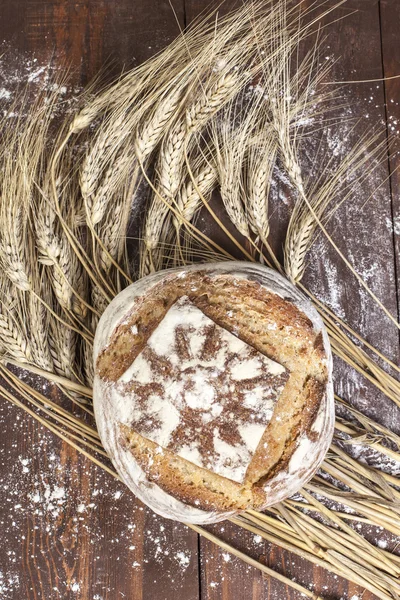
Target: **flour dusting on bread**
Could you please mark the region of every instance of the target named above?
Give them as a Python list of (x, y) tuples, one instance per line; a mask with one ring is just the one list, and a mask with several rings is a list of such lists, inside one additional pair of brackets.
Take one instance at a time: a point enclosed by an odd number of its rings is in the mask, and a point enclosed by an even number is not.
[(123, 395), (126, 410), (124, 422), (141, 435), (193, 463), (234, 481), (243, 482), (247, 468), (271, 417), (277, 400), (289, 376), (286, 369), (214, 322), (192, 303), (187, 296), (183, 296), (172, 305), (149, 338), (144, 348), (117, 382), (112, 396)]

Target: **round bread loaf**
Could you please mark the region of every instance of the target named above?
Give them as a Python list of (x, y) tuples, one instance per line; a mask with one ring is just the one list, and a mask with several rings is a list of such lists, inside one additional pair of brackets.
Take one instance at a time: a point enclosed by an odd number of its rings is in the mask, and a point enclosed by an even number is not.
[(297, 289), (276, 272), (261, 265), (242, 262), (225, 262), (163, 271), (144, 278), (128, 287), (113, 300), (102, 316), (96, 332), (94, 347), (94, 411), (101, 440), (122, 480), (146, 504), (163, 517), (194, 523), (217, 522), (248, 508), (262, 509), (294, 494), (315, 473), (330, 446), (334, 424), (334, 404), (331, 372), (332, 362), (329, 341), (318, 313)]

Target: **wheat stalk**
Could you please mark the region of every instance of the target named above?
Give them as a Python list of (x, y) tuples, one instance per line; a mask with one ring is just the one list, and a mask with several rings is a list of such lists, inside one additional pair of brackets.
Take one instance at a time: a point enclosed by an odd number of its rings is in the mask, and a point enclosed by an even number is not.
[(90, 220), (94, 224), (98, 222), (101, 218), (93, 208), (92, 198), (102, 179), (103, 173), (107, 165), (110, 158), (118, 157), (118, 153), (121, 146), (125, 140), (126, 133), (124, 119), (127, 116), (122, 112), (103, 128), (98, 131), (94, 141), (87, 152), (80, 170), (80, 188)]
[[(32, 283), (30, 270), (29, 253), (32, 249), (28, 232), (30, 219), (29, 204), (30, 184), (33, 180), (37, 164), (38, 156), (33, 155), (31, 164), (26, 154), (26, 150), (22, 147), (24, 140), (19, 140), (15, 132), (5, 135), (4, 144), (8, 145), (8, 150), (3, 159), (4, 168), (1, 174), (0, 219), (2, 226), (0, 234), (0, 266), (2, 271), (17, 288), (24, 292), (31, 290)], [(32, 133), (28, 125), (26, 135)], [(18, 157), (16, 167), (13, 160)]]
[(234, 96), (236, 96), (243, 86), (246, 80), (249, 79), (249, 74), (244, 76), (238, 69), (232, 70), (225, 70), (224, 64), (224, 70), (214, 83), (210, 87), (204, 91), (199, 100), (195, 101), (186, 111), (186, 117), (187, 133), (190, 135), (200, 130), (206, 123), (211, 118)]
[(46, 199), (41, 205), (35, 219), (36, 241), (39, 252), (38, 262), (47, 266), (54, 292), (61, 307), (67, 310), (72, 309), (78, 317), (82, 317), (86, 314), (85, 299), (86, 294), (83, 271), (75, 253), (71, 251), (71, 247), (65, 234), (59, 225), (56, 213)]
[(165, 244), (169, 243), (169, 227), (171, 219), (169, 212), (169, 207), (166, 201), (157, 197), (153, 199), (147, 214), (145, 227), (143, 234), (143, 247), (141, 257), (140, 274), (142, 277), (160, 269), (163, 263), (162, 250)]
[(214, 187), (217, 180), (217, 175), (215, 167), (211, 163), (207, 163), (194, 172), (193, 181), (191, 177), (182, 185), (176, 197), (175, 204), (177, 210), (174, 217), (175, 226), (179, 226), (180, 222), (191, 222), (202, 203), (202, 197), (207, 197), (211, 192)]
[[(371, 165), (374, 159), (380, 164), (379, 156), (383, 154), (382, 151), (385, 144), (381, 139), (381, 133), (365, 133), (352, 148), (352, 152), (343, 159), (338, 166), (334, 168), (334, 174), (325, 181), (318, 180), (314, 183), (313, 188), (310, 192), (310, 203), (317, 218), (310, 211), (307, 205), (303, 202), (297, 202), (293, 210), (288, 227), (285, 242), (285, 271), (292, 281), (299, 282), (303, 276), (306, 266), (306, 256), (314, 240), (314, 235), (318, 227), (317, 219), (326, 223), (340, 206), (344, 202), (354, 194), (354, 187), (348, 184), (357, 173), (362, 173), (362, 169), (366, 164)], [(341, 202), (336, 202), (331, 210), (327, 210), (333, 198), (338, 197), (340, 193)], [(366, 175), (361, 175), (357, 182), (359, 186)], [(327, 165), (327, 171), (331, 166), (332, 158)]]
[[(93, 354), (93, 350), (91, 345), (85, 343), (83, 348), (84, 370), (85, 382), (89, 387), (93, 387), (94, 377)], [(92, 322), (93, 328), (97, 327), (97, 322)], [(95, 316), (92, 317), (95, 319)]]
[(159, 255), (159, 248), (165, 241), (165, 231), (168, 227), (169, 215), (169, 207), (180, 185), (182, 176), (181, 169), (184, 162), (184, 146), (186, 131), (185, 122), (182, 117), (178, 117), (172, 125), (161, 146), (157, 170), (158, 178), (154, 196), (149, 208), (143, 232), (143, 256), (141, 262), (141, 274), (145, 275), (160, 268)]
[(160, 153), (160, 157), (158, 169), (159, 189), (163, 196), (170, 200), (173, 199), (181, 183), (181, 169), (184, 162), (184, 145), (186, 133), (185, 120), (181, 117), (173, 124), (166, 138), (163, 142)]
[(117, 187), (119, 188), (119, 182), (124, 179), (127, 173), (131, 171), (133, 160), (132, 153), (120, 151), (117, 155), (115, 163), (112, 163), (107, 169), (101, 182), (95, 190), (90, 201), (83, 191), (83, 185), (81, 182), (81, 188), (85, 201), (86, 216), (88, 224), (92, 226), (98, 225), (104, 218), (109, 211), (112, 200), (111, 189), (114, 195)]
[(3, 271), (17, 288), (22, 291), (29, 291), (31, 288), (31, 279), (27, 264), (25, 247), (23, 241), (24, 237), (24, 231), (19, 224), (21, 219), (21, 211), (17, 210), (15, 215), (10, 215), (7, 221), (17, 223), (17, 227), (5, 234), (5, 231), (0, 241), (0, 263)]
[(74, 379), (74, 376), (72, 372), (75, 356), (75, 348), (74, 344), (75, 340), (75, 333), (69, 330), (64, 331), (60, 330), (57, 323), (52, 323), (50, 331), (50, 345), (52, 357), (56, 373), (68, 379)]
[(72, 283), (69, 282), (72, 272), (75, 276), (74, 267), (79, 266), (71, 264), (76, 256), (71, 251), (68, 243), (63, 234), (58, 241), (58, 249), (59, 251), (57, 263), (54, 264), (55, 269), (52, 269), (52, 281), (55, 294), (62, 308), (70, 310), (72, 306), (73, 294), (72, 290), (74, 289)]
[(240, 234), (247, 238), (250, 237), (250, 231), (243, 201), (243, 171), (248, 137), (251, 133), (253, 112), (251, 109), (238, 127), (235, 126), (240, 116), (241, 106), (234, 101), (225, 110), (221, 121), (216, 121), (212, 132), (212, 140), (215, 151), (215, 158), (221, 197), (223, 204), (230, 219)]
[(30, 304), (29, 308), (31, 336), (32, 362), (45, 371), (52, 372), (54, 367), (49, 346), (48, 334), (49, 316), (48, 312), (45, 307), (36, 297), (31, 295), (29, 299)]

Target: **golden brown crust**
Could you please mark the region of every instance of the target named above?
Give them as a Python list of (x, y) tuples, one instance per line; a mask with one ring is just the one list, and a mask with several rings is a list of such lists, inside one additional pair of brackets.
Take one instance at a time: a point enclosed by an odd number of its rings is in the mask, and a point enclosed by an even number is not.
[[(140, 298), (135, 307), (135, 313), (115, 330), (110, 343), (98, 358), (96, 367), (99, 375), (103, 380), (110, 381), (116, 381), (126, 370), (143, 348), (151, 334), (170, 307), (179, 296), (173, 294), (173, 290), (164, 289), (160, 285), (160, 289), (154, 289), (154, 296)], [(132, 334), (132, 328), (135, 324), (137, 328), (137, 334)]]
[[(314, 434), (310, 430), (317, 414), (320, 403), (325, 393), (325, 389), (324, 385), (314, 378), (309, 378), (304, 385), (301, 396), (304, 400), (303, 405), (299, 411), (293, 414), (290, 423), (290, 427), (284, 432), (286, 433), (285, 442), (280, 449), (279, 453), (275, 453), (277, 459), (275, 463), (271, 465), (269, 471), (255, 482), (256, 487), (262, 487), (268, 479), (270, 479), (280, 471), (286, 468), (295, 449), (297, 440), (302, 433), (307, 432), (311, 441), (314, 441)], [(276, 438), (276, 431), (280, 424), (276, 421), (266, 429), (266, 436), (262, 439), (267, 439), (271, 446)]]
[[(102, 379), (111, 382), (116, 381), (125, 371), (140, 352), (153, 331), (177, 298), (185, 295), (213, 321), (230, 331), (234, 331), (241, 339), (288, 369), (290, 377), (277, 403), (271, 420), (266, 429), (247, 471), (244, 486), (209, 472), (203, 481), (204, 470), (164, 450), (164, 455), (155, 454), (155, 444), (133, 432), (124, 434), (125, 443), (149, 478), (174, 497), (200, 508), (222, 510), (261, 505), (266, 501), (261, 486), (275, 474), (286, 467), (301, 435), (310, 430), (325, 392), (327, 377), (324, 346), (321, 334), (314, 331), (312, 323), (290, 299), (285, 299), (267, 290), (257, 282), (236, 278), (231, 275), (210, 275), (201, 270), (180, 277), (176, 274), (168, 275), (137, 301), (131, 312), (115, 330), (108, 345), (99, 355), (96, 366), (97, 372)], [(187, 464), (190, 464), (191, 477), (200, 480), (197, 486), (187, 480)]]
[(207, 511), (218, 509), (226, 511), (237, 510), (244, 510), (252, 504), (252, 496), (251, 491), (228, 479), (214, 475), (206, 469), (198, 467), (193, 470), (193, 464), (165, 449), (159, 454), (160, 447), (150, 440), (144, 438), (124, 425), (120, 425), (121, 437), (121, 442), (131, 453), (139, 465), (145, 472), (148, 480), (155, 483), (162, 489), (183, 502)]

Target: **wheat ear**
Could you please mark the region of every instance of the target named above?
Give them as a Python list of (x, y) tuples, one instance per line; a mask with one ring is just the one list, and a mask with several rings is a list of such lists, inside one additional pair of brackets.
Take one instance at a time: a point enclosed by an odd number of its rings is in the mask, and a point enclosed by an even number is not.
[(158, 164), (158, 178), (156, 188), (156, 193), (153, 198), (146, 219), (143, 234), (144, 253), (141, 264), (141, 271), (142, 275), (158, 269), (160, 265), (159, 250), (160, 246), (166, 241), (164, 233), (166, 228), (166, 221), (170, 221), (169, 207), (180, 185), (182, 174), (181, 170), (184, 162), (184, 144), (186, 132), (185, 120), (180, 116), (172, 126), (161, 146)]
[(5, 207), (1, 212), (2, 226), (2, 230), (0, 234), (0, 264), (3, 271), (17, 288), (22, 291), (29, 291), (31, 288), (31, 276), (28, 257), (27, 256), (28, 247), (25, 243), (26, 235), (26, 218), (23, 214), (23, 209), (19, 205), (15, 206), (13, 202), (6, 201), (9, 207)]
[(222, 202), (230, 219), (240, 234), (247, 238), (251, 236), (243, 202), (244, 193), (243, 186), (243, 172), (247, 148), (248, 138), (251, 133), (253, 111), (249, 111), (248, 115), (242, 119), (240, 99), (238, 103), (233, 100), (223, 112), (220, 119), (213, 124), (212, 135), (212, 141), (214, 149)]
[(212, 85), (204, 90), (200, 90), (200, 99), (194, 102), (186, 111), (187, 132), (190, 135), (201, 129), (206, 123), (215, 114), (234, 96), (238, 93), (243, 86), (245, 81), (250, 77), (248, 73), (246, 77), (237, 69), (223, 72)]
[(0, 309), (0, 348), (2, 356), (6, 361), (8, 356), (21, 363), (28, 363), (32, 362), (33, 352), (27, 336), (22, 327), (19, 323), (17, 317), (12, 314), (14, 313), (7, 309), (3, 300)]
[(134, 142), (136, 155), (140, 164), (144, 164), (158, 144), (168, 128), (170, 122), (178, 110), (182, 96), (182, 91), (179, 86), (176, 90), (168, 91), (165, 97), (161, 99), (151, 115), (146, 118), (142, 124), (138, 126)]
[(53, 372), (54, 366), (49, 346), (48, 331), (50, 316), (45, 306), (34, 296), (30, 294), (29, 301), (30, 329), (31, 346), (33, 361), (35, 365), (48, 372)]
[(207, 162), (196, 171), (195, 170), (193, 179), (189, 178), (181, 187), (176, 197), (175, 203), (176, 209), (174, 216), (174, 225), (179, 228), (181, 223), (187, 223), (192, 221), (197, 211), (201, 207), (202, 201), (202, 197), (206, 197), (210, 194), (216, 183), (217, 179), (217, 174), (215, 166), (211, 162)]
[(250, 226), (252, 230), (264, 244), (268, 241), (269, 229), (268, 202), (270, 185), (272, 174), (272, 170), (276, 160), (277, 148), (276, 139), (272, 136), (268, 136), (260, 148), (256, 148), (250, 149), (250, 155), (248, 161), (248, 178), (246, 200), (245, 206)]

